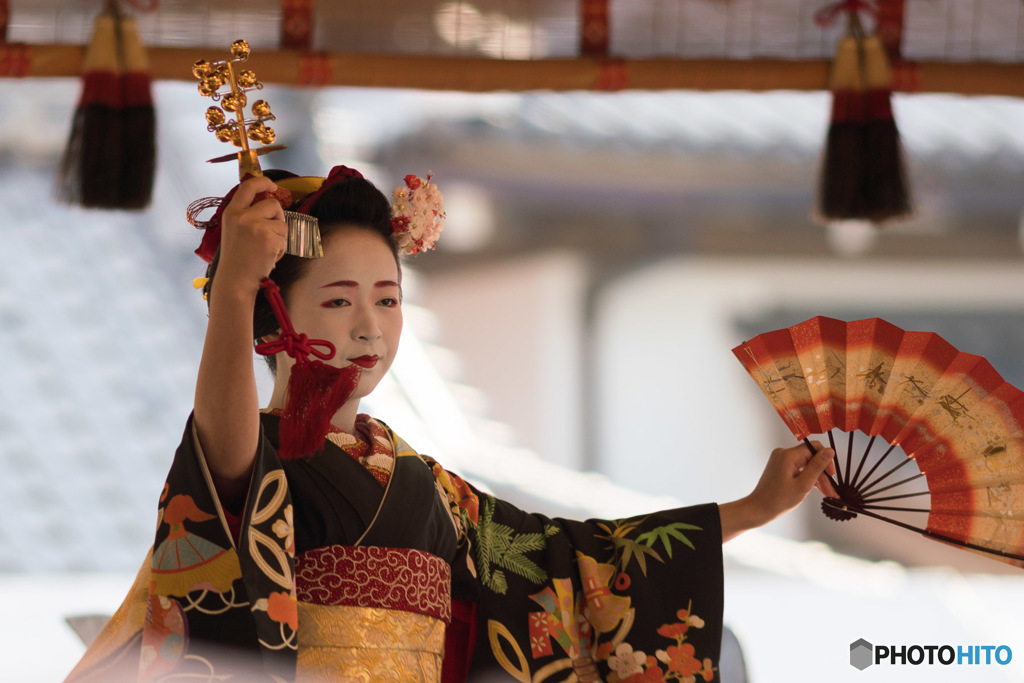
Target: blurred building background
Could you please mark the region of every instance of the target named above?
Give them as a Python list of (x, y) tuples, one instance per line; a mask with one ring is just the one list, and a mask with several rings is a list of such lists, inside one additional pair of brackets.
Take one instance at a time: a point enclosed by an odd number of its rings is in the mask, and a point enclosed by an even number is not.
[[(408, 173), (432, 173), (445, 195), (449, 219), (438, 250), (407, 263), (407, 333), (392, 377), (368, 406), (417, 447), (520, 506), (558, 515), (614, 517), (671, 505), (736, 499), (752, 490), (771, 447), (792, 443), (791, 437), (730, 352), (743, 339), (820, 314), (846, 319), (879, 316), (908, 329), (933, 329), (959, 348), (985, 356), (1015, 386), (1024, 386), (1024, 201), (1024, 100), (1006, 97), (898, 94), (893, 102), (908, 157), (916, 210), (913, 219), (880, 230), (864, 225), (819, 225), (810, 219), (831, 97), (825, 92), (542, 92), (481, 94), (351, 87), (315, 89), (268, 86), (262, 95), (274, 105), (279, 139), (290, 148), (265, 159), (264, 166), (323, 175), (337, 162), (358, 168), (386, 192)], [(141, 213), (121, 214), (67, 208), (52, 202), (52, 182), (80, 85), (72, 79), (0, 80), (0, 234), (5, 259), (0, 272), (0, 465), (0, 597), (27, 621), (0, 625), (0, 652), (16, 681), (59, 680), (83, 651), (63, 616), (113, 612), (152, 540), (157, 497), (188, 414), (205, 326), (205, 306), (190, 280), (204, 272), (183, 209), (197, 197), (224, 194), (235, 182), (235, 168), (203, 162), (224, 152), (202, 122), (206, 105), (191, 83), (158, 83), (159, 163), (153, 207)], [(838, 525), (823, 518), (813, 497), (793, 515), (727, 545), (727, 618), (744, 648), (751, 681), (847, 679), (849, 642), (1009, 644), (1022, 660), (985, 673), (985, 680), (1024, 681), (1024, 587), (1017, 569), (862, 519)], [(768, 21), (773, 3), (654, 2), (664, 12), (690, 12), (692, 30), (667, 47), (653, 28), (622, 30), (620, 49), (644, 54), (828, 57), (835, 34), (740, 29), (753, 4)], [(920, 20), (903, 45), (919, 58), (1021, 60), (1021, 3), (976, 3), (968, 31), (962, 2), (907, 2)], [(499, 8), (450, 3), (393, 35), (434, 36), (419, 52), (452, 54), (524, 49), (521, 58), (559, 56), (557, 34), (573, 14), (572, 3), (545, 3), (532, 23), (505, 23), (504, 43), (453, 32), (448, 19), (494, 21)], [(243, 31), (255, 47), (277, 39), (265, 26), (277, 3), (199, 11), (200, 3), (163, 3), (162, 22), (146, 28), (153, 44), (214, 45)], [(41, 42), (81, 41), (93, 14), (53, 1), (13, 7), (10, 39)], [(907, 668), (898, 680), (952, 680), (952, 672)], [(203, 28), (194, 41), (170, 22), (177, 12)], [(807, 17), (821, 2), (779, 3)], [(716, 42), (715, 21), (733, 37), (724, 47)], [(61, 22), (33, 19), (58, 9)]]

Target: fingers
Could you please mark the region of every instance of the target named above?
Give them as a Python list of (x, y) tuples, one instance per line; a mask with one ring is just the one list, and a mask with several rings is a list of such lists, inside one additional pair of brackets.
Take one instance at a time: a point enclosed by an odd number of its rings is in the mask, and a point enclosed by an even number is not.
[(828, 478), (821, 474), (815, 482), (815, 486), (823, 496), (827, 497), (838, 498), (838, 493), (836, 492)]
[(823, 474), (831, 465), (834, 471), (833, 463), (834, 453), (833, 449), (821, 447), (815, 453), (803, 467), (799, 476), (808, 481), (808, 488), (810, 488), (811, 484), (820, 478), (824, 478)]
[(233, 197), (229, 205), (231, 207), (247, 208), (251, 206), (257, 194), (261, 192), (272, 192), (278, 187), (271, 179), (264, 176), (247, 179), (240, 184)]
[(819, 442), (813, 442), (814, 454), (804, 444), (780, 451), (783, 455), (789, 458), (793, 464), (794, 470), (793, 478), (797, 480), (797, 487), (805, 494), (812, 488), (816, 488), (828, 497), (837, 495), (824, 473), (834, 474), (834, 451), (830, 448), (826, 448)]
[(286, 252), (288, 229), (281, 204), (272, 196), (252, 203), (262, 193), (273, 192), (277, 186), (268, 177), (259, 177), (246, 180), (240, 184), (224, 212), (222, 223), (220, 262), (217, 280), (232, 279), (247, 291), (258, 288), (259, 282), (271, 272), (276, 264)]
[[(277, 200), (268, 196), (264, 193), (273, 192), (277, 186), (269, 178), (263, 177), (248, 179), (240, 184), (225, 210), (224, 223), (245, 222), (249, 223), (262, 220), (284, 220), (284, 211)], [(260, 193), (265, 195), (261, 201), (254, 201)]]
[(834, 450), (815, 442), (813, 454), (806, 444), (802, 444), (783, 449), (779, 448), (773, 451), (758, 483), (749, 498), (763, 523), (776, 517), (794, 508), (804, 500), (812, 488), (817, 488), (826, 496), (836, 497), (836, 493), (824, 473), (834, 470)]
[[(271, 268), (284, 256), (287, 246), (287, 225), (283, 219), (260, 218), (252, 221), (253, 232), (246, 238), (252, 240), (259, 240), (265, 244), (262, 251), (272, 256), (273, 262), (268, 264)], [(270, 271), (268, 270), (264, 275), (268, 275)], [(276, 200), (272, 200), (276, 205)]]
[(794, 448), (803, 449), (804, 457), (804, 461), (799, 468), (801, 472), (813, 461), (816, 456), (827, 453), (824, 471), (831, 475), (835, 475), (835, 450), (825, 447), (821, 442), (815, 441), (810, 443), (813, 447), (813, 451), (808, 450), (806, 444)]
[[(263, 220), (276, 221), (284, 221), (284, 212), (279, 202), (267, 193), (271, 193), (278, 187), (268, 178), (262, 177), (248, 179), (240, 184), (225, 210), (224, 222), (253, 223)], [(263, 198), (256, 202), (257, 197), (262, 194)]]
[(815, 450), (813, 456), (804, 445), (803, 450), (807, 459), (804, 465), (798, 468), (800, 478), (804, 478), (804, 482), (808, 489), (812, 486), (820, 491), (824, 496), (837, 498), (837, 494), (826, 474), (835, 475), (834, 451), (830, 448), (826, 448), (819, 442), (812, 442)]

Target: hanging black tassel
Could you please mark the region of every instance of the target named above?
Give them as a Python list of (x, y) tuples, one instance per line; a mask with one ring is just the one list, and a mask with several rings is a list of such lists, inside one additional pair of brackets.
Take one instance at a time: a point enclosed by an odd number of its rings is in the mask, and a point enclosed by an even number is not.
[(67, 203), (93, 208), (118, 208), (119, 202), (121, 173), (123, 96), (118, 56), (117, 25), (114, 6), (109, 3), (107, 9), (96, 19), (93, 34), (83, 60), (83, 89), (74, 114), (70, 134), (58, 172), (56, 190), (58, 199)]
[(149, 205), (153, 187), (156, 163), (156, 122), (152, 92), (152, 80), (148, 61), (135, 20), (126, 16), (119, 20), (119, 29), (123, 69), (122, 80), (123, 108), (123, 151), (119, 200), (119, 208), (130, 209), (142, 209)]
[(884, 46), (878, 36), (870, 36), (863, 41), (865, 97), (865, 145), (862, 192), (864, 196), (866, 218), (876, 223), (908, 216), (912, 211), (909, 187), (900, 137), (891, 106), (891, 90), (892, 74)]
[(851, 33), (839, 42), (830, 75), (830, 89), (832, 93), (832, 105), (820, 180), (818, 203), (819, 218), (825, 221), (841, 220), (864, 217), (860, 188), (864, 162), (864, 91), (860, 65), (860, 48), (857, 38)]

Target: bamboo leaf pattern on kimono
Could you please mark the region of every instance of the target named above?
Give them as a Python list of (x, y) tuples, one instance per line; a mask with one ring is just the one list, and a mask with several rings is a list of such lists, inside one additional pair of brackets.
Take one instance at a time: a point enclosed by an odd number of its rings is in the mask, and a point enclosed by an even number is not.
[(545, 549), (547, 538), (559, 532), (559, 528), (553, 525), (546, 525), (543, 533), (519, 534), (511, 527), (493, 521), (494, 498), (486, 497), (477, 530), (477, 551), (479, 576), (483, 584), (498, 594), (504, 595), (508, 589), (507, 579), (502, 569), (512, 572), (536, 584), (544, 583), (548, 578), (546, 571), (527, 557), (524, 553)]
[(659, 562), (664, 562), (659, 554), (649, 546), (640, 543), (633, 539), (621, 538), (612, 538), (612, 543), (616, 553), (619, 557), (619, 562), (620, 570), (625, 572), (631, 559), (635, 557), (643, 575), (646, 576), (646, 555), (650, 555)]
[(617, 564), (622, 572), (627, 571), (630, 561), (635, 559), (643, 575), (647, 576), (647, 556), (652, 557), (659, 562), (665, 563), (653, 546), (657, 539), (661, 538), (671, 559), (671, 544), (669, 537), (675, 538), (694, 549), (693, 544), (681, 533), (682, 529), (699, 529), (699, 527), (683, 523), (675, 523), (656, 528), (648, 532), (641, 534), (634, 539), (629, 538), (645, 520), (632, 520), (628, 522), (620, 520), (610, 523), (614, 526), (603, 523), (597, 525), (606, 533), (597, 537), (607, 540), (609, 544), (608, 548), (613, 551), (613, 563)]
[(691, 549), (695, 549), (694, 545), (682, 532), (682, 530), (695, 530), (700, 531), (702, 527), (680, 522), (658, 527), (637, 537), (637, 541), (645, 544), (649, 547), (653, 547), (657, 540), (661, 540), (667, 554), (670, 559), (672, 558), (672, 551), (670, 538), (674, 538), (680, 541)]

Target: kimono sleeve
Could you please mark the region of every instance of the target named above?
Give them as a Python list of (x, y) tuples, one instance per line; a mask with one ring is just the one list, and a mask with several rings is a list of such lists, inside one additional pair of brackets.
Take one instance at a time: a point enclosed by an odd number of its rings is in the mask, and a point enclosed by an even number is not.
[(160, 498), (157, 529), (153, 547), (124, 603), (67, 679), (67, 683), (125, 681), (272, 681), (279, 683), (294, 679), (295, 602), (292, 596), (292, 550), (289, 496), (275, 451), (262, 434), (242, 523), (247, 532), (236, 545), (215, 491), (190, 417)]
[(469, 534), (468, 558), (477, 583), (477, 628), (475, 666), (498, 666), (518, 681), (562, 681), (574, 673), (577, 681), (717, 681), (722, 628), (723, 594), (722, 541), (718, 506), (711, 504), (667, 510), (627, 519), (574, 521), (527, 513), (507, 502), (479, 492), (453, 474), (434, 472), (461, 512)]
[(145, 680), (210, 676), (227, 678), (232, 675), (247, 680), (291, 680), (295, 670), (297, 608), (294, 593), (294, 549), (291, 500), (285, 476), (276, 452), (262, 431), (241, 523), (242, 533), (237, 544), (232, 537), (190, 418), (168, 475), (159, 508), (159, 523), (153, 549), (149, 605), (143, 630), (140, 677)]

